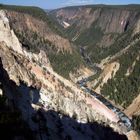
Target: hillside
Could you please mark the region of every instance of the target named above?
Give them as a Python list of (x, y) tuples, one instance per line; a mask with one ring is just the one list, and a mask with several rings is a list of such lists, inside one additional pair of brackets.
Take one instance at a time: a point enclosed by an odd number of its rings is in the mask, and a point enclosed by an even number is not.
[[(92, 96), (84, 91), (71, 81), (66, 79), (53, 70), (53, 69), (50, 57), (51, 50), (46, 50), (40, 46), (40, 49), (33, 48), (36, 44), (25, 44), (24, 39), (28, 40), (32, 43), (34, 41), (32, 37), (32, 30), (35, 29), (37, 36), (35, 40), (39, 40), (39, 36), (46, 35), (46, 38), (51, 39), (45, 34), (49, 33), (54, 35), (54, 32), (47, 28), (43, 35), (43, 32), (40, 27), (48, 27), (47, 23), (43, 23), (29, 14), (25, 14), (13, 11), (0, 10), (0, 90), (0, 102), (2, 106), (9, 109), (0, 116), (1, 122), (0, 126), (3, 133), (0, 135), (4, 134), (6, 129), (8, 129), (10, 134), (5, 136), (5, 139), (35, 139), (39, 140), (46, 139), (58, 140), (67, 139), (94, 139), (105, 139), (106, 135), (110, 139), (118, 139), (127, 140), (126, 134), (128, 131), (125, 125), (121, 121), (118, 125), (118, 117), (104, 105), (99, 102)], [(73, 54), (73, 48), (64, 48), (62, 54), (68, 58), (68, 54)], [(20, 132), (8, 128), (9, 125), (14, 125), (20, 121), (19, 130)], [(59, 45), (54, 49), (62, 51)], [(96, 111), (96, 106), (100, 106), (102, 109)], [(18, 34), (24, 30), (25, 36)], [(24, 129), (27, 122), (27, 127), (28, 133)], [(14, 116), (10, 119), (6, 119), (12, 115)], [(61, 58), (59, 62), (63, 66)], [(64, 40), (62, 37), (60, 44)], [(105, 117), (106, 112), (109, 116)], [(28, 19), (28, 23), (24, 22)], [(31, 26), (27, 26), (29, 22)], [(72, 55), (69, 59), (73, 59)], [(13, 110), (13, 113), (9, 112)], [(49, 54), (46, 52), (49, 51)], [(56, 53), (60, 52), (53, 52)]]
[[(17, 140), (19, 134), (22, 139), (32, 139), (43, 140), (50, 139), (54, 140), (58, 139), (89, 140), (103, 140), (107, 138), (110, 140), (127, 140), (139, 139), (136, 130), (139, 134), (139, 119), (140, 113), (139, 109), (140, 103), (139, 99), (140, 79), (139, 73), (140, 69), (140, 5), (116, 6), (99, 5), (93, 6), (84, 6), (68, 7), (47, 12), (37, 7), (32, 7), (0, 5), (0, 104), (7, 109), (0, 118), (0, 122), (3, 128), (6, 123), (5, 131), (8, 126), (8, 122), (21, 123), (20, 132), (16, 133), (14, 128), (13, 133), (15, 134), (11, 135), (12, 131), (10, 127), (10, 136)], [(29, 130), (30, 134), (24, 131), (26, 125)], [(7, 119), (10, 115), (14, 115), (13, 119)], [(24, 138), (22, 132), (26, 134)]]
[[(138, 99), (136, 104), (132, 101), (138, 97), (140, 88), (139, 83), (140, 79), (139, 74), (139, 68), (140, 46), (140, 30), (139, 26), (140, 20), (140, 5), (120, 5), (116, 6), (100, 5), (93, 6), (84, 6), (68, 7), (55, 10), (50, 12), (50, 15), (54, 17), (61, 25), (64, 29), (65, 33), (72, 42), (78, 46), (77, 49), (84, 48), (85, 53), (92, 63), (94, 67), (98, 67), (101, 71), (97, 71), (95, 75), (91, 77), (87, 85), (97, 92), (100, 93), (108, 99), (109, 99), (116, 104), (127, 110), (126, 112), (136, 112), (130, 115), (132, 116), (136, 114), (139, 115), (139, 103)], [(66, 28), (64, 26), (64, 21), (70, 25)]]
[[(138, 69), (138, 64), (135, 62), (139, 61), (139, 32), (140, 6), (138, 5), (118, 6), (113, 6), (99, 5), (95, 6), (91, 6), (71, 7), (59, 9), (53, 11), (49, 13), (56, 18), (61, 24), (63, 20), (71, 25), (65, 29), (65, 32), (74, 43), (84, 48), (87, 55), (93, 63), (97, 65), (104, 71), (105, 65), (110, 63), (117, 62), (120, 64), (120, 68), (118, 69), (116, 75), (115, 73), (114, 78), (118, 81), (117, 77), (123, 78), (132, 76), (134, 68)], [(111, 94), (111, 92), (107, 93), (102, 91), (103, 94)], [(130, 70), (131, 64), (133, 68)], [(122, 100), (126, 100), (125, 96)], [(132, 92), (138, 92), (136, 90)], [(134, 74), (132, 77), (134, 78)], [(132, 79), (129, 81), (133, 81)], [(105, 90), (105, 86), (103, 89)], [(129, 104), (131, 103), (132, 99)], [(131, 90), (129, 93), (130, 94)]]
[[(56, 71), (63, 76), (67, 78), (69, 78), (69, 73), (72, 72), (76, 71), (80, 66), (84, 65), (81, 58), (79, 54), (75, 51), (74, 46), (68, 39), (64, 37), (59, 29), (55, 24), (51, 18), (41, 9), (36, 7), (27, 7), (13, 6), (1, 5), (0, 8), (2, 9), (6, 9), (7, 11), (7, 15), (10, 21), (10, 25), (18, 37), (24, 48), (30, 51), (31, 52), (38, 53), (41, 51), (39, 50), (44, 50), (47, 54), (50, 59), (51, 63), (51, 64), (55, 70)], [(65, 59), (68, 57), (70, 59)]]
[[(64, 22), (64, 21), (70, 24), (70, 25), (65, 31), (69, 38), (78, 45), (87, 46), (87, 51), (90, 52), (90, 51), (95, 52), (94, 54), (90, 54), (92, 58), (95, 62), (99, 62), (102, 59), (109, 55), (110, 55), (111, 50), (106, 50), (110, 47), (107, 46), (114, 46), (113, 44), (116, 39), (117, 41), (119, 37), (120, 39), (120, 35), (123, 36), (123, 34), (135, 25), (138, 21), (140, 13), (139, 12), (138, 6), (127, 6), (106, 6), (99, 5), (95, 6), (91, 6), (73, 7), (65, 8), (50, 12), (51, 15), (55, 16), (60, 23)], [(99, 52), (103, 52), (102, 54), (99, 54)], [(115, 51), (113, 47), (112, 50), (114, 50)], [(96, 48), (95, 50), (93, 49)]]

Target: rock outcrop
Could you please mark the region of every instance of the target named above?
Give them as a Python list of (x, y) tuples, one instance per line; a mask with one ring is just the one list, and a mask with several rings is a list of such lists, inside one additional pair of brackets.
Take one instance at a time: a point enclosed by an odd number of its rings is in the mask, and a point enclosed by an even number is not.
[[(109, 120), (110, 117), (106, 117), (101, 111), (96, 110), (96, 104), (100, 104), (97, 100), (95, 104), (93, 103), (96, 99), (89, 94), (83, 91), (72, 82), (67, 80), (61, 76), (54, 72), (50, 65), (46, 55), (41, 51), (39, 55), (32, 53), (30, 53), (23, 49), (16, 36), (12, 37), (8, 19), (4, 11), (0, 11), (2, 29), (0, 28), (1, 34), (6, 32), (5, 37), (1, 38), (0, 49), (0, 56), (2, 63), (2, 67), (7, 75), (13, 83), (11, 83), (17, 87), (15, 88), (10, 86), (8, 90), (6, 87), (11, 82), (2, 83), (5, 87), (5, 93), (8, 97), (10, 96), (14, 100), (18, 107), (21, 111), (25, 120), (28, 118), (30, 120), (29, 124), (32, 129), (36, 129), (36, 127), (31, 120), (31, 116), (34, 111), (30, 110), (32, 112), (26, 113), (31, 102), (33, 108), (43, 109), (47, 111), (51, 109), (53, 110), (69, 116), (69, 117), (73, 117), (78, 121), (82, 123), (92, 122), (96, 120), (100, 122), (105, 122), (106, 125), (110, 125), (113, 120)], [(118, 132), (123, 133), (120, 129), (118, 124), (114, 122), (111, 126)], [(106, 107), (103, 107), (103, 110), (108, 112)], [(5, 20), (6, 18), (6, 26), (4, 26)], [(38, 91), (36, 94), (35, 87)], [(35, 99), (39, 97), (37, 102)], [(14, 91), (9, 93), (9, 90)], [(28, 104), (27, 103), (28, 100), (30, 100)], [(15, 92), (15, 94), (12, 93)]]
[[(72, 25), (73, 24), (77, 22), (75, 28), (80, 27), (80, 29), (86, 28), (90, 28), (90, 27), (95, 21), (95, 27), (100, 27), (102, 31), (103, 31), (106, 33), (121, 33), (128, 29), (129, 27), (133, 26), (138, 19), (137, 16), (138, 16), (138, 12), (134, 10), (130, 10), (132, 9), (126, 6), (125, 8), (124, 8), (120, 6), (120, 9), (118, 6), (118, 8), (114, 6), (115, 7), (103, 6), (98, 5), (94, 7), (91, 6), (75, 7), (64, 8), (52, 11), (51, 14), (55, 15), (58, 20), (61, 20), (66, 21)], [(81, 20), (80, 21), (80, 22), (77, 21)]]
[(98, 5), (94, 6), (81, 6), (64, 8), (55, 10), (50, 12), (50, 14), (54, 16), (60, 24), (64, 21), (68, 22), (71, 25), (66, 29), (65, 30), (66, 32), (72, 41), (77, 43), (79, 45), (83, 45), (87, 46), (89, 45), (93, 47), (97, 46), (98, 47), (110, 47), (118, 36), (119, 35), (127, 31), (131, 28), (135, 26), (137, 24), (137, 28), (135, 32), (136, 33), (139, 29), (139, 23), (138, 25), (137, 23), (140, 16), (138, 9), (134, 7), (136, 6), (113, 6)]
[(63, 51), (63, 49), (69, 52), (73, 51), (71, 49), (71, 44), (68, 39), (64, 38), (57, 34), (52, 31), (47, 23), (43, 21), (33, 17), (27, 14), (10, 11), (7, 11), (7, 15), (9, 18), (11, 25), (13, 29), (19, 32), (24, 30), (25, 31), (29, 31), (34, 32), (40, 35), (40, 37), (44, 38), (45, 39), (46, 39), (51, 42), (56, 46), (58, 50)]
[[(31, 16), (22, 13), (7, 11), (0, 11), (0, 36), (0, 58), (1, 72), (5, 72), (2, 76), (3, 79), (1, 80), (4, 87), (4, 93), (18, 108), (21, 112), (24, 119), (28, 123), (32, 130), (41, 134), (40, 130), (43, 131), (41, 135), (45, 140), (50, 134), (52, 139), (69, 139), (70, 135), (73, 139), (77, 138), (81, 140), (86, 138), (90, 140), (91, 139), (104, 139), (105, 132), (101, 137), (94, 133), (91, 128), (96, 129), (96, 127), (92, 127), (93, 122), (96, 121), (101, 125), (104, 124), (104, 127), (109, 126), (113, 128), (116, 131), (121, 134), (126, 134), (126, 129), (120, 126), (119, 119), (114, 112), (90, 94), (78, 86), (74, 83), (66, 79), (55, 72), (51, 66), (50, 62), (46, 53), (42, 50), (38, 53), (29, 52), (25, 49), (23, 47), (24, 44), (20, 43), (12, 28), (23, 31), (24, 29), (29, 31), (31, 30), (41, 36), (45, 36), (46, 39), (54, 43), (59, 49), (63, 52), (63, 49), (71, 53), (73, 49), (69, 41), (61, 36), (54, 34), (43, 21), (36, 19)], [(115, 32), (120, 33), (124, 32), (127, 23), (125, 23), (130, 15), (130, 12), (116, 12), (119, 14), (113, 13), (117, 17), (112, 19), (111, 23), (102, 23), (105, 15), (101, 9), (95, 10), (95, 12), (88, 8), (86, 11), (86, 16), (79, 13), (79, 15), (73, 13), (70, 18), (69, 16), (70, 24), (78, 18), (80, 18), (83, 16), (87, 17), (86, 20), (81, 22), (78, 26), (87, 24), (89, 27), (96, 19), (100, 19), (98, 24), (106, 33)], [(108, 79), (115, 75), (119, 68), (119, 63), (115, 62), (111, 64), (111, 68), (106, 68), (112, 71), (106, 76), (106, 70), (101, 77), (104, 77), (104, 82), (102, 85), (107, 82)], [(85, 22), (91, 18), (92, 12), (95, 16), (92, 17), (91, 23), (87, 23)], [(92, 72), (87, 70), (84, 76), (92, 74)], [(75, 126), (79, 126), (75, 129), (81, 129), (80, 132), (73, 130)], [(125, 140), (126, 138), (125, 136), (119, 135), (118, 139), (121, 138)], [(109, 15), (107, 18), (108, 21), (112, 16), (112, 14), (108, 13)], [(62, 129), (65, 133), (59, 133)], [(85, 132), (87, 133), (84, 135), (78, 133), (82, 133)], [(22, 23), (24, 18), (26, 24)], [(44, 128), (49, 130), (44, 132)], [(113, 140), (114, 136), (109, 137)], [(84, 131), (83, 127), (86, 128), (86, 131)], [(84, 73), (82, 69), (80, 73)], [(52, 133), (47, 135), (47, 132)], [(117, 28), (119, 24), (121, 27)], [(120, 18), (123, 17), (124, 21)], [(114, 21), (119, 20), (117, 23)], [(46, 27), (45, 32), (43, 29)], [(3, 80), (5, 78), (9, 80)], [(102, 17), (97, 16), (95, 15), (99, 15)], [(68, 127), (68, 129), (64, 129)], [(134, 15), (135, 18), (135, 12)]]
[(8, 17), (7, 19), (6, 14), (2, 9), (0, 12), (0, 42), (3, 41), (5, 42), (7, 46), (17, 52), (22, 54), (23, 52), (21, 46), (21, 45), (18, 40), (18, 39), (14, 33), (12, 29), (10, 29)]

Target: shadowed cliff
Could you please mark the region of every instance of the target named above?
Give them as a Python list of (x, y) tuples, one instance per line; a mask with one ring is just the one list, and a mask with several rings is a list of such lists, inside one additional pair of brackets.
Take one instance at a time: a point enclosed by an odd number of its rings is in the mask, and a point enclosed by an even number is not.
[[(4, 110), (6, 111), (0, 110), (0, 113), (7, 114), (7, 118), (5, 118), (5, 120), (1, 121), (2, 117), (1, 115), (0, 118), (0, 132), (1, 130), (0, 137), (4, 136), (4, 139), (12, 140), (19, 139), (31, 139), (44, 140), (48, 139), (55, 140), (63, 140), (61, 139), (68, 140), (80, 140), (84, 139), (91, 140), (106, 140), (107, 137), (110, 140), (114, 139), (115, 140), (127, 140), (126, 136), (122, 135), (120, 135), (112, 130), (111, 128), (107, 127), (101, 125), (96, 122), (92, 123), (85, 123), (87, 124), (78, 123), (75, 119), (65, 115), (59, 112), (56, 112), (53, 110), (44, 111), (43, 109), (38, 109), (40, 110), (36, 111), (32, 108), (31, 103), (37, 104), (39, 99), (39, 90), (36, 89), (32, 87), (28, 87), (24, 84), (21, 81), (21, 85), (17, 86), (14, 81), (11, 81), (6, 71), (3, 67), (1, 60), (0, 61), (0, 79), (1, 85), (4, 95), (5, 98), (7, 98), (7, 104), (9, 107), (4, 106), (8, 109)], [(35, 94), (31, 97), (29, 90), (33, 89), (32, 90), (33, 90)], [(26, 99), (29, 102), (24, 103)], [(11, 116), (13, 117), (9, 119), (10, 120), (7, 119)], [(22, 120), (23, 117), (25, 121)], [(5, 134), (8, 132), (8, 135)], [(24, 105), (24, 109), (22, 108)], [(28, 110), (29, 112), (26, 111)], [(24, 113), (25, 110), (25, 115)]]

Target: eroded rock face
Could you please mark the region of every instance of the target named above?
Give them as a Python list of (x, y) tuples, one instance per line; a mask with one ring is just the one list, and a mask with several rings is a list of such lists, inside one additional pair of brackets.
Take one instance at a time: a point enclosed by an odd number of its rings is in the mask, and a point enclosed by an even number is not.
[(140, 21), (139, 19), (136, 25), (136, 27), (134, 31), (134, 34), (136, 34), (140, 32)]
[(127, 133), (128, 140), (139, 140), (139, 137), (135, 131), (130, 131), (132, 132)]
[[(39, 55), (32, 53), (30, 53), (22, 49), (19, 42), (16, 37), (17, 36), (12, 37), (11, 32), (6, 16), (2, 10), (1, 13), (1, 24), (0, 28), (1, 33), (5, 33), (5, 38), (1, 37), (0, 50), (1, 65), (2, 69), (6, 74), (6, 78), (9, 78), (7, 85), (11, 83), (15, 86), (9, 88), (13, 89), (9, 92), (8, 89), (6, 92), (15, 99), (15, 103), (22, 113), (24, 119), (29, 122), (31, 128), (37, 132), (39, 126), (32, 121), (32, 114), (37, 112), (40, 108), (46, 112), (42, 114), (45, 116), (47, 111), (52, 110), (61, 113), (59, 114), (64, 114), (74, 118), (79, 122), (83, 124), (89, 122), (93, 122), (96, 120), (101, 123), (104, 122), (106, 126), (111, 124), (113, 120), (109, 120), (109, 118), (102, 114), (102, 110), (100, 107), (100, 113), (96, 107), (95, 99), (89, 94), (83, 91), (73, 83), (67, 80), (56, 73), (51, 67), (46, 55), (41, 51)], [(119, 125), (115, 122), (111, 125), (117, 132), (124, 133), (119, 127)], [(108, 109), (101, 105), (100, 105), (106, 113)], [(1, 27), (6, 27), (4, 29), (3, 31)], [(4, 26), (5, 20), (7, 25)], [(112, 118), (112, 114), (110, 114), (110, 118)], [(15, 46), (17, 43), (17, 49)], [(98, 101), (97, 104), (101, 104)], [(10, 40), (11, 36), (13, 39)], [(89, 138), (90, 139), (93, 137)]]
[(9, 50), (11, 49), (7, 47), (5, 43), (0, 43), (0, 57), (2, 61), (4, 68), (8, 71), (9, 77), (19, 85), (20, 81), (21, 80), (26, 81), (27, 84), (30, 85), (33, 83), (31, 82), (33, 77), (32, 76), (32, 75), (28, 73), (27, 69), (25, 68), (27, 63), (26, 61), (27, 61), (24, 57), (17, 53), (11, 50)]
[(23, 50), (22, 46), (14, 32), (10, 27), (9, 23), (9, 19), (7, 18), (6, 13), (5, 11), (1, 10), (0, 13), (0, 56), (2, 60), (4, 67), (8, 72), (10, 78), (18, 84), (19, 84), (20, 81), (23, 81), (29, 85), (29, 86), (33, 84), (34, 80), (33, 76), (30, 72), (29, 74), (29, 69), (26, 65), (30, 62), (28, 61), (35, 61), (37, 62), (45, 65), (46, 64), (51, 67), (50, 64), (49, 60), (47, 58), (46, 54), (42, 51), (41, 50), (39, 54), (35, 54), (25, 51), (27, 50)]
[[(118, 140), (127, 140), (126, 136), (122, 135), (120, 135), (112, 130), (111, 128), (107, 127), (105, 127), (95, 122), (91, 123), (90, 122), (86, 123), (79, 122), (75, 119), (86, 118), (83, 113), (81, 109), (84, 105), (84, 103), (80, 103), (80, 101), (79, 100), (80, 106), (75, 101), (75, 105), (74, 107), (74, 103), (67, 98), (63, 97), (63, 95), (59, 96), (60, 98), (57, 97), (58, 93), (56, 93), (48, 91), (48, 94), (45, 94), (47, 90), (47, 88), (44, 92), (43, 90), (40, 91), (21, 83), (18, 87), (13, 80), (11, 81), (7, 72), (3, 67), (3, 65), (0, 59), (0, 78), (1, 76), (0, 82), (2, 82), (2, 84), (6, 84), (3, 87), (6, 93), (8, 90), (8, 96), (10, 96), (9, 101), (10, 102), (11, 98), (13, 103), (19, 108), (22, 113), (23, 118), (27, 121), (31, 129), (37, 133), (33, 133), (35, 134), (33, 135), (37, 137), (37, 140), (40, 140), (40, 136), (43, 139), (62, 140), (62, 139), (71, 138), (74, 140), (79, 140), (83, 139), (92, 140), (93, 138), (96, 140), (104, 139), (107, 135), (109, 140), (113, 140), (111, 139), (115, 138)], [(39, 99), (45, 100), (46, 107), (41, 106), (37, 104)], [(89, 110), (88, 114), (91, 114), (92, 120), (93, 116), (93, 110)], [(51, 105), (49, 101), (48, 102), (49, 96), (54, 96), (51, 101)], [(43, 97), (40, 98), (39, 91), (43, 94), (45, 98), (43, 99)], [(74, 118), (70, 117), (69, 117), (71, 112), (72, 114), (74, 111)], [(60, 108), (56, 110), (54, 106), (60, 107)], [(66, 113), (69, 115), (64, 115), (66, 112), (64, 111), (71, 111)], [(64, 107), (67, 101), (68, 106), (66, 105), (68, 107)], [(56, 98), (56, 103), (54, 98)], [(58, 102), (59, 106), (56, 104)], [(40, 134), (40, 130), (41, 128), (41, 132)], [(76, 118), (79, 117), (81, 118)]]
[(7, 19), (5, 12), (2, 10), (0, 10), (0, 42), (3, 41), (5, 42), (8, 47), (13, 49), (15, 51), (22, 54), (23, 53), (22, 50), (21, 45), (18, 40), (18, 39), (15, 35), (12, 29), (10, 29), (8, 17)]
[[(58, 21), (60, 24), (65, 21), (69, 23), (70, 25), (71, 26), (64, 30), (66, 30), (66, 32), (72, 41), (78, 43), (78, 45), (82, 45), (87, 46), (89, 45), (93, 47), (111, 47), (112, 45), (115, 41), (119, 34), (121, 34), (127, 31), (132, 27), (134, 27), (138, 20), (140, 16), (140, 14), (138, 10), (134, 8), (131, 9), (131, 6), (121, 7), (117, 8), (112, 6), (102, 6), (98, 5), (96, 6), (85, 6), (73, 7), (58, 9), (50, 12)], [(139, 26), (137, 26), (137, 30), (139, 30)], [(92, 41), (92, 37), (90, 36), (93, 36), (93, 43)], [(90, 37), (88, 39), (87, 35), (88, 36)], [(83, 39), (84, 37), (84, 41), (82, 41)]]
[[(97, 6), (98, 7), (89, 8), (91, 7), (81, 7), (69, 8), (65, 8), (59, 9), (55, 11), (52, 11), (52, 14), (54, 14), (58, 20), (66, 21), (69, 23), (71, 23), (71, 25), (77, 22), (76, 26), (74, 28), (78, 27), (83, 28), (89, 28), (92, 24), (92, 23), (96, 22), (95, 25), (96, 27), (100, 27), (105, 33), (120, 33), (124, 32), (127, 28), (128, 26), (132, 26), (130, 25), (135, 23), (134, 22), (136, 19), (137, 13), (136, 11), (132, 11), (128, 9), (114, 8), (109, 8)], [(84, 26), (85, 25), (87, 26)]]
[(45, 22), (41, 20), (39, 20), (27, 14), (15, 12), (11, 11), (7, 11), (7, 14), (9, 18), (11, 25), (14, 30), (23, 31), (30, 31), (34, 32), (38, 34), (42, 37), (48, 40), (54, 44), (57, 48), (58, 50), (62, 51), (64, 49), (66, 51), (70, 52), (72, 51), (71, 46), (71, 44), (68, 39), (65, 38), (53, 32), (49, 27), (49, 25)]

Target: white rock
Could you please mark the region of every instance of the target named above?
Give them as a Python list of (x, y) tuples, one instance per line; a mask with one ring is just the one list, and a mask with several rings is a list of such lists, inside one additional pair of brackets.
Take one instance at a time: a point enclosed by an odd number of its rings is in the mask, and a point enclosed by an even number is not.
[(0, 88), (0, 96), (4, 95), (3, 94), (2, 90)]
[(0, 42), (3, 42), (4, 41), (8, 47), (21, 54), (23, 54), (22, 48), (20, 43), (13, 30), (10, 29), (9, 21), (7, 17), (6, 18), (6, 13), (2, 10), (0, 10)]

